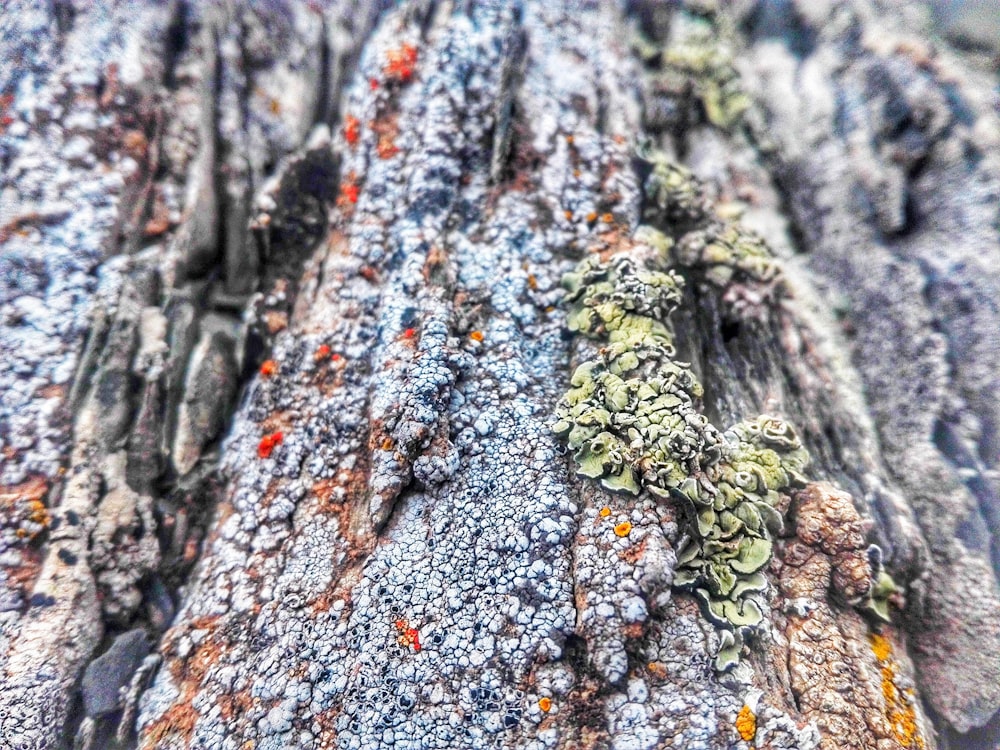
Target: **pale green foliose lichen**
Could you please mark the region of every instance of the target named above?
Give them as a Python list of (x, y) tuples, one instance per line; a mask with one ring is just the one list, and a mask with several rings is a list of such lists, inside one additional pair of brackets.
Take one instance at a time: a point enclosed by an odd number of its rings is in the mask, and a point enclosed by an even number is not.
[(650, 82), (654, 95), (668, 98), (680, 104), (693, 98), (701, 111), (701, 116), (715, 127), (731, 132), (739, 124), (750, 103), (750, 99), (743, 89), (734, 62), (732, 32), (722, 18), (712, 11), (703, 9), (699, 12), (677, 14), (667, 39), (660, 44), (638, 34), (633, 40), (633, 49), (651, 71)]
[(780, 493), (805, 481), (801, 472), (809, 459), (792, 427), (778, 417), (760, 416), (721, 432), (700, 412), (701, 386), (688, 364), (677, 361), (669, 315), (681, 303), (684, 280), (666, 266), (671, 243), (654, 231), (641, 227), (635, 238), (656, 252), (645, 254), (655, 268), (630, 255), (620, 254), (605, 260), (590, 255), (566, 278), (569, 328), (602, 343), (597, 357), (580, 365), (573, 374), (571, 387), (557, 405), (554, 432), (567, 438), (580, 475), (597, 480), (609, 490), (637, 494), (643, 491), (680, 502), (690, 523), (679, 554), (674, 584), (693, 591), (707, 616), (719, 630), (721, 645), (714, 662), (718, 671), (727, 670), (738, 662), (745, 638), (763, 623), (764, 569), (772, 555), (772, 535), (781, 529)]

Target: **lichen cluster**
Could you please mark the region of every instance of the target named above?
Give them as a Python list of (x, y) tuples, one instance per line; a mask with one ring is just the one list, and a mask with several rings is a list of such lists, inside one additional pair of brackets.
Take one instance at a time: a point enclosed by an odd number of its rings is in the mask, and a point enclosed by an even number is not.
[(731, 131), (739, 125), (750, 101), (742, 86), (734, 62), (730, 29), (720, 16), (710, 11), (678, 15), (666, 39), (657, 42), (639, 34), (632, 40), (635, 51), (649, 69), (650, 94), (658, 112), (647, 113), (649, 125), (663, 128), (676, 127), (691, 121), (706, 121), (723, 130)]
[(772, 555), (772, 535), (782, 527), (779, 493), (804, 480), (801, 471), (809, 459), (791, 425), (772, 415), (744, 421), (721, 433), (700, 411), (702, 388), (688, 364), (678, 361), (668, 317), (682, 300), (684, 280), (666, 266), (670, 241), (652, 241), (658, 236), (645, 229), (637, 233), (638, 246), (605, 260), (590, 255), (564, 278), (569, 328), (601, 343), (597, 356), (576, 368), (569, 390), (557, 405), (554, 431), (568, 440), (581, 475), (598, 480), (611, 491), (637, 494), (645, 489), (656, 497), (681, 501), (689, 521), (673, 583), (691, 590), (719, 631), (720, 645), (714, 664), (719, 671), (736, 665), (746, 636), (763, 622), (764, 570)]

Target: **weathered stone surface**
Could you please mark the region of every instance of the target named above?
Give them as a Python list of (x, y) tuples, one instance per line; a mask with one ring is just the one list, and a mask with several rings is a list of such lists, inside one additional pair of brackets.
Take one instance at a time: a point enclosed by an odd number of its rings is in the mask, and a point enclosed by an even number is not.
[[(0, 473), (0, 736), (14, 747), (367, 747), (993, 749), (1000, 734), (998, 301), (1000, 144), (995, 61), (928, 40), (929, 14), (903, 0), (578, 3), (512, 2), (103, 2), (7, 5), (0, 28)], [(551, 426), (574, 366), (598, 356), (597, 343), (570, 336), (560, 280), (590, 253), (606, 259), (632, 245), (640, 223), (654, 224), (685, 293), (671, 316), (676, 357), (703, 385), (695, 413), (720, 426), (771, 413), (793, 425), (811, 457), (805, 489), (776, 491), (772, 534), (759, 597), (761, 620), (728, 673), (712, 667), (724, 637), (676, 578), (694, 519), (673, 497), (614, 493), (582, 477)], [(976, 42), (958, 13), (937, 19), (950, 38)], [(666, 151), (655, 191), (643, 147)]]

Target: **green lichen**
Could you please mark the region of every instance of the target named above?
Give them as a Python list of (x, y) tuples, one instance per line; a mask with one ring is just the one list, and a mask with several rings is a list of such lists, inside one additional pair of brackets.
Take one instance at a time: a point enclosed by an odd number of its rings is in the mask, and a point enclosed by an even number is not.
[(737, 664), (746, 636), (762, 625), (766, 582), (762, 572), (772, 556), (772, 535), (781, 530), (780, 493), (804, 481), (801, 473), (808, 459), (792, 427), (778, 417), (764, 416), (742, 422), (722, 433), (700, 411), (702, 388), (687, 363), (677, 361), (669, 315), (682, 301), (684, 280), (667, 266), (671, 243), (651, 229), (639, 229), (634, 251), (604, 260), (591, 255), (564, 279), (570, 329), (601, 343), (596, 357), (575, 369), (570, 388), (557, 405), (554, 431), (568, 440), (580, 475), (599, 481), (608, 490), (633, 494), (645, 491), (680, 503), (688, 520), (686, 540), (680, 548), (674, 584), (692, 591), (719, 632), (721, 645), (714, 661), (720, 672)]
[(710, 11), (695, 14), (678, 13), (665, 45), (661, 46), (641, 36), (633, 42), (634, 51), (653, 72), (650, 77), (653, 96), (667, 97), (675, 102), (673, 110), (683, 109), (685, 100), (693, 98), (706, 120), (720, 129), (731, 131), (739, 124), (751, 101), (743, 90), (735, 66), (730, 39), (732, 35), (725, 27), (721, 17)]
[(705, 269), (705, 278), (718, 287), (725, 287), (735, 279), (767, 284), (773, 282), (781, 275), (780, 266), (762, 239), (757, 235), (734, 223), (713, 222), (706, 228), (687, 233), (675, 248), (675, 259), (683, 266), (699, 266)]
[(648, 226), (640, 227), (643, 241), (661, 249), (661, 253), (679, 268), (693, 270), (699, 278), (720, 291), (739, 285), (755, 289), (752, 298), (760, 300), (781, 293), (787, 288), (780, 264), (762, 238), (735, 221), (727, 221), (715, 212), (702, 184), (691, 172), (645, 142), (639, 142), (636, 151), (637, 158), (646, 165), (647, 175), (643, 185), (645, 201), (643, 219), (651, 224), (665, 228), (679, 236), (677, 241)]

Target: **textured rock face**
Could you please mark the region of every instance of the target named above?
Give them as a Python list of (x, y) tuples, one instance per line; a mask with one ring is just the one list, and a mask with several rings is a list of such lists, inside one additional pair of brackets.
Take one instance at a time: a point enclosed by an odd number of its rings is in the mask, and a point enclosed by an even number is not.
[[(919, 41), (928, 16), (903, 2), (581, 3), (505, 2), (287, 3), (61, 3), (13, 8), (1, 36), (0, 100), (0, 735), (14, 747), (283, 748), (994, 748), (1000, 722), (997, 470), (997, 192), (1000, 123), (990, 63)], [(666, 440), (626, 472), (603, 443), (573, 456), (553, 427), (582, 413), (559, 403), (573, 376), (600, 360), (607, 403), (621, 398), (610, 379), (646, 366), (650, 338), (682, 382), (666, 410), (702, 441)], [(590, 290), (616, 257), (650, 265), (617, 271), (616, 286), (583, 299), (565, 299), (564, 276)], [(753, 627), (709, 614), (751, 591)], [(636, 314), (624, 326), (605, 326), (617, 313), (603, 295)]]

